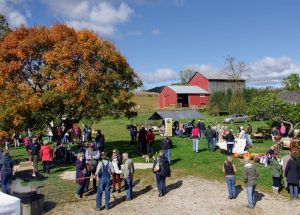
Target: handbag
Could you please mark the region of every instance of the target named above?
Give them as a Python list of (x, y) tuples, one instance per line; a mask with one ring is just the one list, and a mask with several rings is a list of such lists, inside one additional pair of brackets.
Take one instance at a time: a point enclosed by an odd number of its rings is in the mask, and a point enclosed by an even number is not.
[(159, 159), (157, 159), (157, 161), (154, 167), (154, 172), (156, 172), (160, 171), (160, 166)]

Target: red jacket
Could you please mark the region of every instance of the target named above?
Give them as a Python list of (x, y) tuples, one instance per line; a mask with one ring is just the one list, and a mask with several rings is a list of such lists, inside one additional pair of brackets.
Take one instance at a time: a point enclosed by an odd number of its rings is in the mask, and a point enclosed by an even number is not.
[(154, 142), (155, 138), (155, 137), (154, 133), (150, 132), (148, 132), (146, 136), (147, 144)]
[(42, 161), (52, 161), (52, 148), (51, 150), (50, 146), (49, 146), (45, 145), (47, 146), (42, 146), (40, 152), (40, 154)]

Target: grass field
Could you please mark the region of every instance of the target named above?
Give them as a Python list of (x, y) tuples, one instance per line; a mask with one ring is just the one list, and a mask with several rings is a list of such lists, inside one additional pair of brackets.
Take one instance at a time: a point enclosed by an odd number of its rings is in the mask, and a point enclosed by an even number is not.
[[(224, 177), (221, 171), (221, 167), (226, 156), (218, 151), (212, 152), (207, 151), (207, 147), (206, 140), (202, 139), (200, 145), (200, 153), (196, 154), (192, 152), (192, 144), (190, 138), (173, 138), (174, 147), (172, 150), (172, 159), (174, 164), (172, 166), (173, 177), (196, 176), (202, 177), (211, 180), (217, 180), (223, 182)], [(138, 125), (151, 123), (146, 120), (151, 114), (144, 113), (131, 120), (123, 118), (115, 120), (116, 119), (107, 118), (93, 124), (93, 128), (101, 129), (105, 136), (107, 141), (105, 150), (111, 152), (113, 148), (117, 148), (122, 152), (128, 152), (135, 162), (145, 162), (137, 153), (137, 149), (136, 145), (130, 145), (129, 141), (130, 137), (126, 125), (133, 123)], [(40, 187), (42, 192), (46, 194), (48, 205), (64, 202), (74, 201), (75, 182), (70, 182), (60, 179), (59, 176), (63, 171), (70, 170), (74, 170), (74, 164), (66, 164), (61, 168), (53, 167), (51, 175), (43, 174), (36, 178), (32, 178), (30, 174), (18, 175), (18, 177), (24, 178), (26, 183), (30, 181), (35, 185)], [(260, 175), (258, 182), (258, 188), (264, 191), (270, 191), (272, 180), (269, 167), (257, 165)], [(271, 145), (271, 140), (267, 140), (262, 143), (256, 144), (249, 152), (260, 152), (264, 153)], [(143, 179), (147, 178), (146, 183), (153, 183), (153, 178), (150, 170), (141, 170), (137, 172), (136, 178)], [(25, 149), (22, 147), (18, 149), (12, 149), (11, 153), (14, 159), (18, 159), (23, 160), (27, 158)], [(236, 163), (238, 167), (237, 180), (240, 185), (243, 185), (242, 180), (242, 159), (234, 159), (234, 163)], [(217, 121), (221, 121), (224, 117), (208, 117), (204, 120), (207, 125)], [(155, 149), (157, 152), (160, 148), (161, 136), (156, 135)], [(252, 122), (255, 131), (257, 127), (266, 125), (266, 122)], [(247, 126), (244, 124), (228, 125), (234, 129), (238, 126)], [(286, 191), (281, 191), (286, 194)]]

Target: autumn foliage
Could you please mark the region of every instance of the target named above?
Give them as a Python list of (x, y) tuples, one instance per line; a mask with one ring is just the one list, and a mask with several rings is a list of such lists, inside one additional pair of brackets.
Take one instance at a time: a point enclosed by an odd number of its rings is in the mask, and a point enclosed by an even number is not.
[(87, 30), (76, 31), (64, 24), (56, 24), (50, 28), (39, 26), (31, 28), (21, 27), (7, 34), (0, 42), (0, 134), (11, 133), (16, 129), (22, 129), (26, 127), (43, 127), (53, 120), (58, 125), (63, 117), (67, 117), (78, 123), (82, 118), (90, 118), (99, 119), (104, 116), (108, 115), (112, 116), (131, 115), (134, 104), (131, 100), (133, 90), (141, 86), (141, 82), (137, 75), (129, 65), (125, 57), (120, 54), (111, 42), (100, 38), (92, 32)]

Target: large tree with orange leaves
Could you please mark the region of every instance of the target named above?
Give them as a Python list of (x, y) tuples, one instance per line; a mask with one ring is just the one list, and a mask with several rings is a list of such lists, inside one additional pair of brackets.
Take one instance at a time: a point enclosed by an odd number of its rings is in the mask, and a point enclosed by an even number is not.
[(112, 43), (99, 37), (91, 31), (85, 30), (76, 31), (64, 24), (56, 24), (49, 28), (42, 26), (27, 28), (23, 26), (7, 34), (0, 42), (0, 132), (10, 133), (17, 129), (28, 127), (40, 128), (54, 121), (56, 125), (61, 123), (63, 117), (67, 117), (74, 122), (79, 122), (82, 118), (97, 119), (108, 115), (117, 117), (123, 115), (130, 116), (135, 113), (131, 109), (135, 106), (131, 99), (133, 95), (132, 91), (141, 86), (142, 82), (125, 59)]

